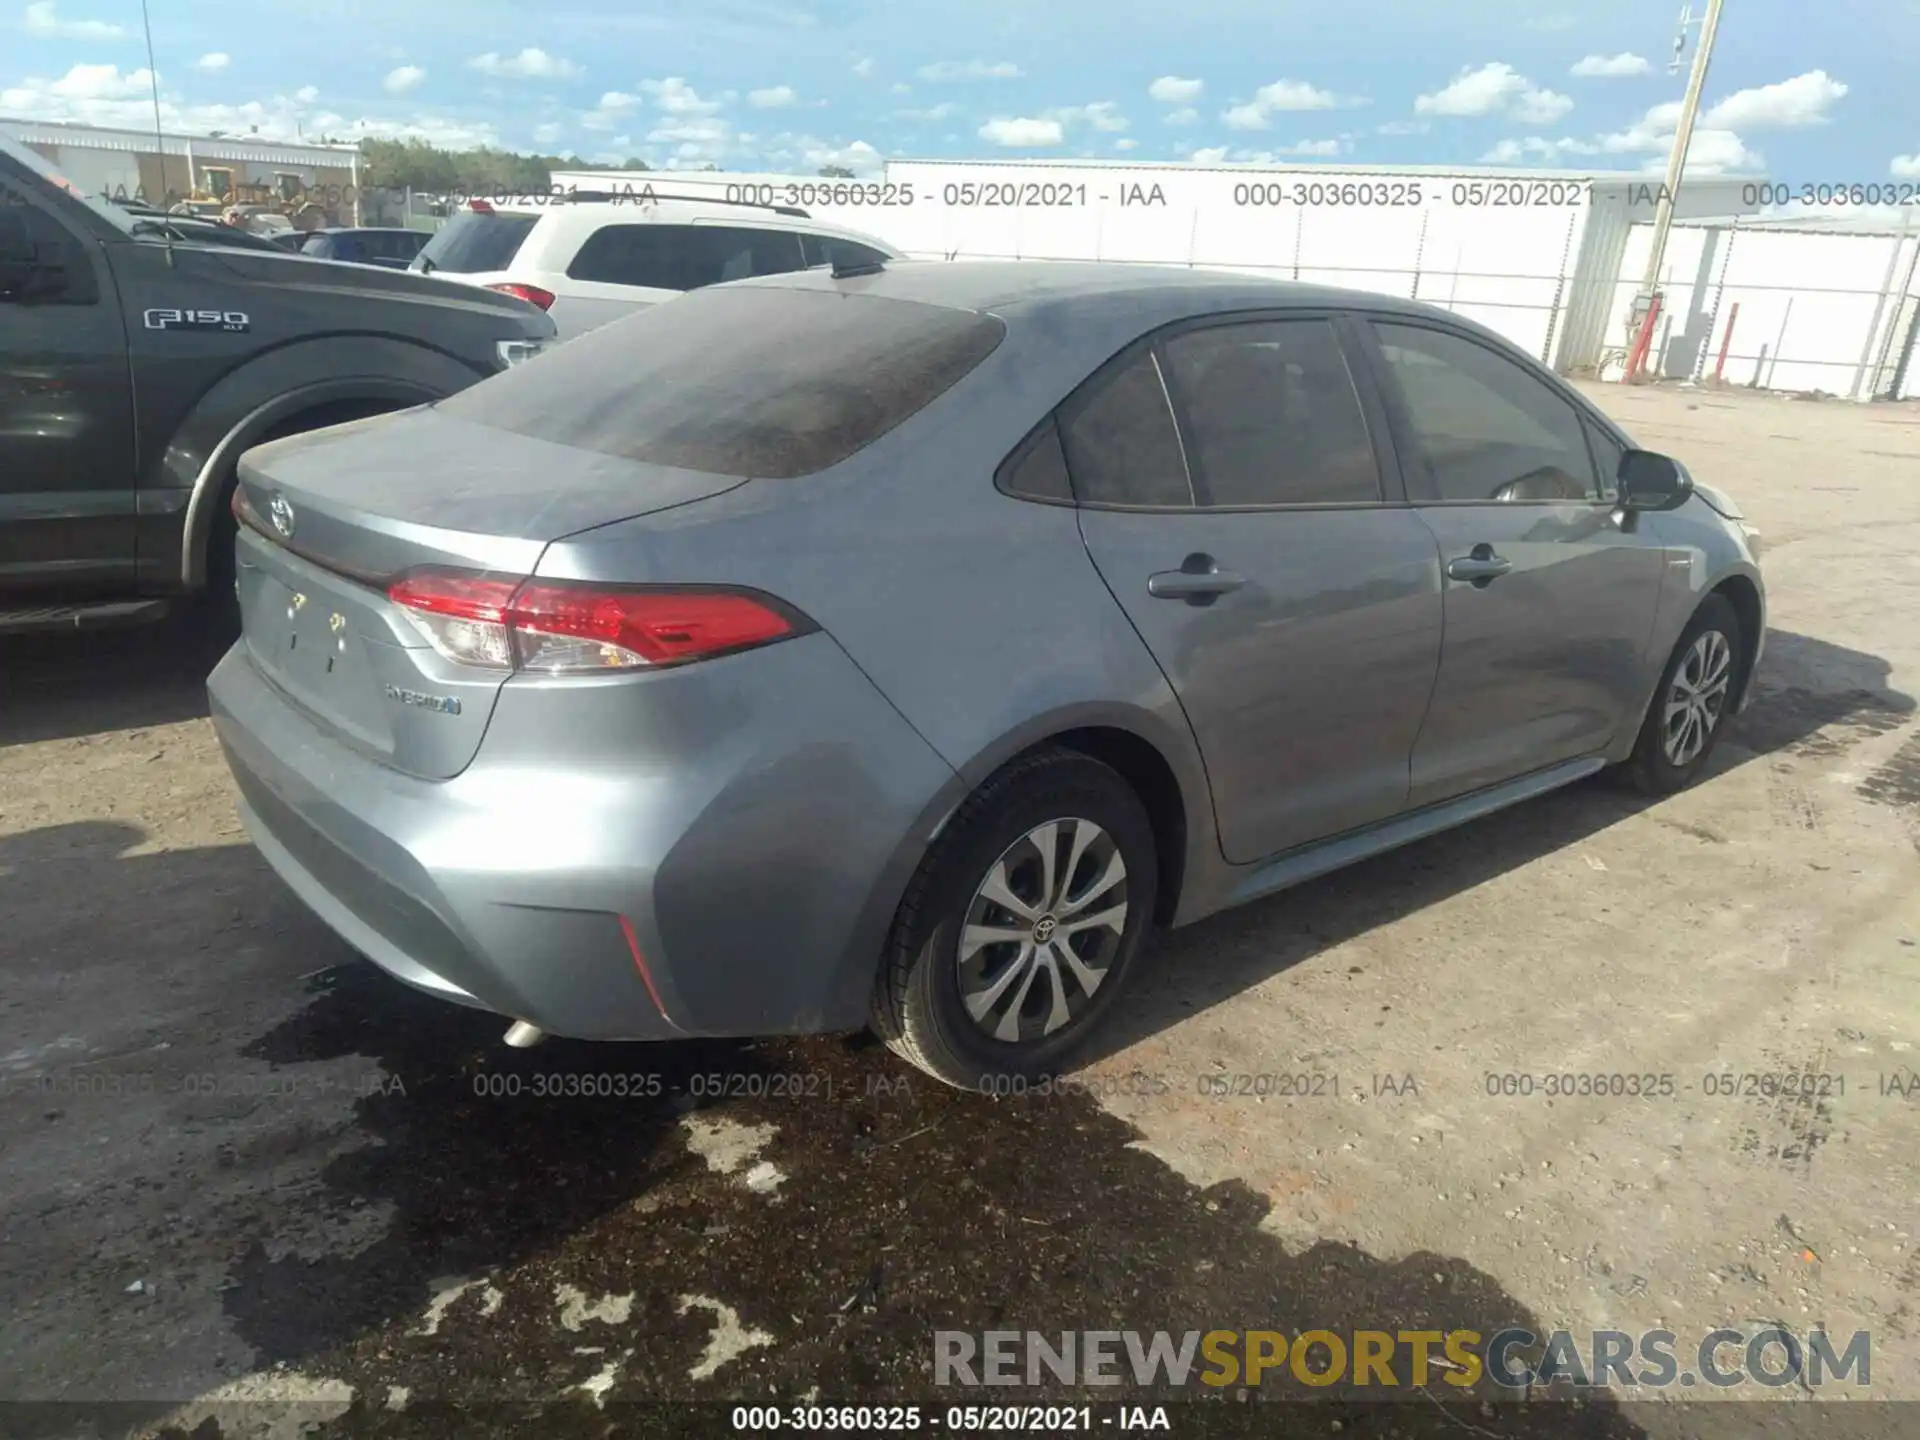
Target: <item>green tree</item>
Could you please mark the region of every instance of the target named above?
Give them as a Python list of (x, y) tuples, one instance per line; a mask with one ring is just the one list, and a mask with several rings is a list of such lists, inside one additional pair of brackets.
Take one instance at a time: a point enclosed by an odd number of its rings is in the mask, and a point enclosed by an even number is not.
[(829, 164), (820, 168), (818, 173), (821, 177), (849, 179), (854, 178), (855, 173), (852, 169), (842, 166)]

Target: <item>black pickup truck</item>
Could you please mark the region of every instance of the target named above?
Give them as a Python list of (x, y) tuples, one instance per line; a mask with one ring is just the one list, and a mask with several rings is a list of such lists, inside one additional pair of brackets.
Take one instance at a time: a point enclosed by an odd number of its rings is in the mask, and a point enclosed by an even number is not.
[(83, 195), (35, 152), (0, 136), (0, 633), (156, 619), (183, 598), (231, 589), (231, 485), (239, 454), (266, 440), (443, 398), (538, 352), (555, 334), (551, 319), (518, 297), (403, 272), (182, 240), (166, 226)]

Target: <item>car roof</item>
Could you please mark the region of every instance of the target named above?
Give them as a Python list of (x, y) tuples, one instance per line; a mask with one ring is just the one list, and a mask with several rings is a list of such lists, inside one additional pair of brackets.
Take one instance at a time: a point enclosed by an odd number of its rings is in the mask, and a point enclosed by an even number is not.
[(1263, 308), (1368, 310), (1443, 318), (1476, 330), (1484, 329), (1438, 307), (1382, 294), (1228, 271), (1130, 262), (1024, 261), (907, 261), (845, 279), (836, 279), (827, 267), (733, 282), (738, 286), (832, 289), (1010, 317), (1072, 302), (1081, 313), (1138, 313), (1145, 309), (1164, 315), (1164, 324), (1185, 314), (1202, 315)]

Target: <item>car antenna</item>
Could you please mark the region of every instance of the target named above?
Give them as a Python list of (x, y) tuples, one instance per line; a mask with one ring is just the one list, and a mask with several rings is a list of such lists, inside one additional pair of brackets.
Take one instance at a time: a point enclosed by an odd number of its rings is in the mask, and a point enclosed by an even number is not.
[[(157, 151), (160, 162), (161, 186), (165, 187), (166, 153), (161, 116), (160, 100), (147, 0), (142, 0), (142, 16), (149, 64), (148, 68), (155, 117)], [(175, 262), (171, 226), (163, 226), (162, 233), (169, 268), (174, 268)], [(189, 182), (191, 190), (191, 163), (189, 163)]]

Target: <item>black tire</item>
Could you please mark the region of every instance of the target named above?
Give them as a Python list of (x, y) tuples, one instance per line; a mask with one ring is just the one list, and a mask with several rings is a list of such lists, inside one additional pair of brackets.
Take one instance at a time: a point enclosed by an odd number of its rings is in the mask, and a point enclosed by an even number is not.
[[(1718, 593), (1706, 596), (1683, 631), (1662, 672), (1630, 758), (1621, 766), (1621, 777), (1642, 793), (1659, 796), (1674, 794), (1690, 785), (1707, 766), (1729, 718), (1731, 702), (1743, 681), (1740, 621), (1732, 603)], [(1726, 662), (1724, 683), (1719, 686), (1718, 698), (1707, 707), (1710, 719), (1700, 749), (1677, 760), (1669, 748), (1666, 715), (1670, 702), (1676, 698), (1675, 680), (1706, 636), (1718, 636), (1705, 642), (1709, 653), (1718, 653), (1723, 646)]]
[[(873, 1000), (873, 1028), (897, 1054), (944, 1083), (985, 1093), (1005, 1093), (1058, 1072), (1099, 1028), (1125, 987), (1154, 909), (1157, 884), (1157, 846), (1148, 813), (1134, 790), (1111, 767), (1077, 752), (1048, 748), (1022, 757), (995, 774), (964, 802), (925, 857), (902, 900), (889, 938)], [(1047, 872), (1031, 833), (1052, 821), (1088, 821), (1100, 835), (1063, 825), (1055, 837), (1053, 881), (1057, 909), (1080, 920), (1113, 912), (1122, 896), (1126, 909), (1116, 922), (1068, 933), (1066, 918), (1049, 925), (1052, 907), (1036, 903), (1041, 919), (1030, 924), (979, 891), (1002, 860), (1012, 898), (1045, 901), (1037, 883)], [(1026, 1033), (1011, 1041), (999, 1039), (969, 1013), (962, 987), (987, 988), (1014, 967), (994, 1029), (1006, 1024), (1014, 998), (1027, 997), (1011, 1024)], [(1026, 932), (1027, 940), (989, 944), (972, 953), (964, 976), (960, 939), (970, 914)], [(1034, 938), (1049, 939), (1057, 933), (1075, 954), (1016, 969)], [(1044, 1029), (1057, 995), (1072, 1017), (1049, 1033)], [(1089, 840), (1072, 874), (1063, 874), (1081, 836)], [(1078, 982), (1076, 972), (1099, 975), (1090, 995)], [(1124, 867), (1124, 879), (1111, 882), (1114, 855)]]

